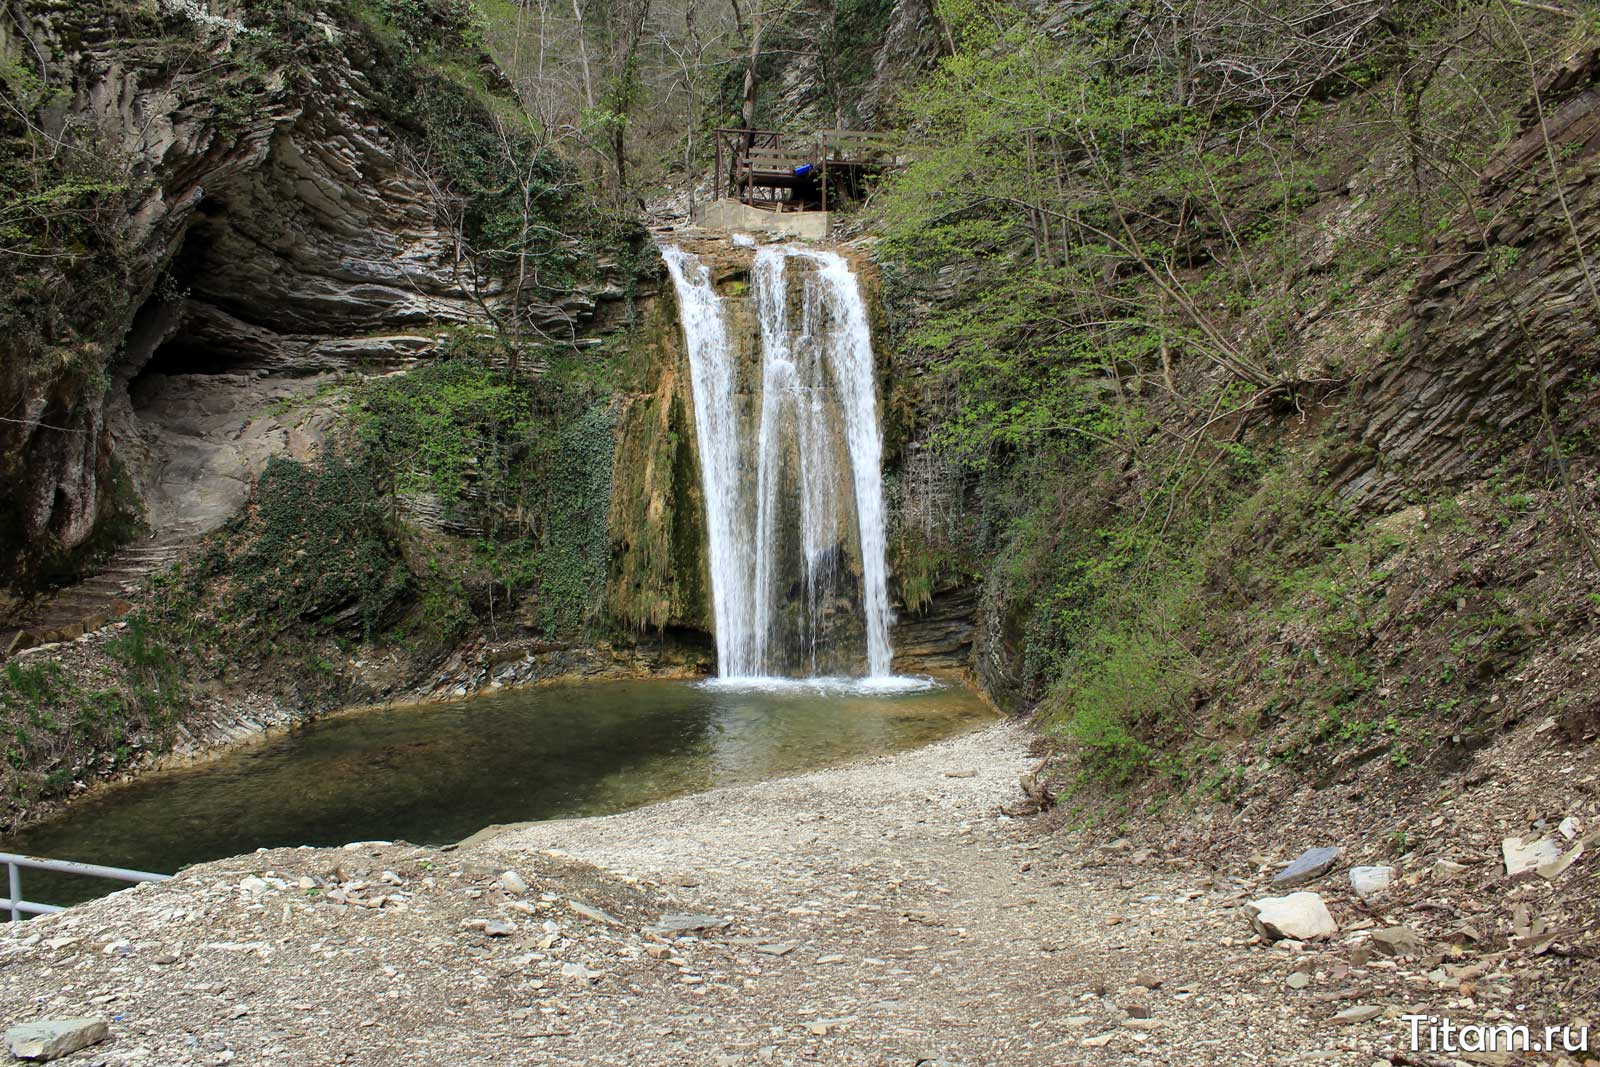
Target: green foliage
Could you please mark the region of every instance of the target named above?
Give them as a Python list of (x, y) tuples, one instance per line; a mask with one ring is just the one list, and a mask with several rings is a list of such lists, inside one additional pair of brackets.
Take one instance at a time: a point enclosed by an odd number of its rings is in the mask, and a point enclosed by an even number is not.
[[(458, 341), (458, 354), (405, 375), (370, 383), (357, 398), (356, 433), (396, 500), (424, 493), (436, 500), (447, 523), (472, 535), (472, 571), (489, 585), (490, 605), (498, 587), (507, 601), (526, 591), (534, 597), (539, 625), (552, 636), (580, 634), (595, 618), (608, 557), (608, 528), (614, 429), (606, 397), (587, 366), (555, 358), (542, 379), (512, 378), (492, 368), (473, 353), (473, 340)], [(465, 620), (448, 603), (469, 594), (463, 586), (430, 589), (424, 608), (436, 631), (458, 630)]]
[[(921, 373), (912, 440), (932, 450), (982, 512), (965, 535), (994, 562), (985, 592), (1016, 655), (1016, 694), (1083, 755), (1087, 776), (1122, 784), (1154, 770), (1187, 778), (1185, 755), (1199, 726), (1242, 733), (1280, 723), (1293, 739), (1278, 756), (1312, 767), (1331, 747), (1379, 742), (1392, 709), (1372, 706), (1382, 686), (1381, 637), (1393, 626), (1396, 537), (1363, 529), (1320, 491), (1317, 445), (1287, 446), (1286, 397), (1302, 420), (1321, 390), (1410, 345), (1402, 316), (1377, 345), (1330, 344), (1342, 332), (1370, 336), (1373, 292), (1403, 293), (1526, 94), (1526, 72), (1509, 66), (1495, 36), (1538, 22), (1535, 15), (1467, 15), (1446, 5), (1398, 9), (1382, 29), (1351, 23), (1350, 53), (1334, 85), (1312, 70), (1297, 89), (1244, 84), (1226, 73), (1232, 51), (1286, 73), (1306, 56), (1289, 16), (1269, 30), (1245, 6), (1211, 25), (1151, 22), (1123, 3), (1045, 10), (985, 0), (939, 0), (936, 10), (949, 52), (900, 102), (915, 154), (873, 201), (897, 343)], [(1516, 646), (1501, 617), (1529, 619), (1499, 605), (1467, 639)], [(1243, 665), (1212, 660), (1241, 655), (1238, 629), (1286, 635)], [(1511, 530), (1535, 512), (1528, 495), (1502, 494), (1496, 520)], [(908, 605), (925, 596), (915, 551), (895, 560)], [(1274, 687), (1264, 709), (1231, 703), (1248, 678)], [(1215, 770), (1208, 779), (1217, 795), (1237, 793), (1241, 775)], [(1326, 210), (1330, 190), (1357, 215), (1360, 226)], [(1199, 74), (1188, 63), (1198, 40), (1214, 62)], [(1416, 759), (1416, 745), (1393, 743), (1395, 768)], [(1534, 48), (1554, 55), (1560, 42), (1535, 35)], [(1407, 181), (1387, 180), (1404, 160)]]
[(476, 11), (470, 0), (375, 0), (375, 13), (395, 34), (404, 48), (414, 54), (428, 52), (442, 46), (468, 52), (482, 48), (482, 31)]
[(236, 585), (235, 611), (264, 636), (295, 625), (326, 632), (354, 629), (369, 638), (392, 620), (411, 592), (411, 578), (401, 559), (391, 512), (370, 456), (332, 447), (310, 465), (278, 456), (270, 460), (258, 483), (255, 504), (237, 529), (226, 566)]
[(131, 615), (124, 630), (105, 644), (114, 666), (91, 685), (54, 659), (12, 660), (0, 669), (0, 800), (19, 808), (63, 793), (76, 778), (86, 776), (93, 765), (109, 771), (127, 762), (138, 749), (162, 750), (171, 742), (176, 722), (193, 704), (178, 656), (155, 634), (146, 618)]

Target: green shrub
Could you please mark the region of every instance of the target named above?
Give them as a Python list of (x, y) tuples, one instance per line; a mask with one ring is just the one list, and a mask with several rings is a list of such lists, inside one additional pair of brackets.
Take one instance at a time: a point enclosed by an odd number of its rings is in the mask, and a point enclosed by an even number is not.
[(270, 460), (258, 483), (254, 507), (235, 532), (237, 548), (227, 566), (235, 581), (237, 613), (264, 626), (266, 634), (298, 625), (319, 633), (354, 629), (369, 638), (394, 619), (411, 594), (412, 578), (401, 558), (390, 503), (382, 493), (369, 456), (334, 446), (310, 465), (278, 456)]

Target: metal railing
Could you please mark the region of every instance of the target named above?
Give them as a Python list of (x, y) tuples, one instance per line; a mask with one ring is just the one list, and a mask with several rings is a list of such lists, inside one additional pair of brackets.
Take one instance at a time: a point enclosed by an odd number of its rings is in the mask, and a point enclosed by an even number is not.
[(70, 861), (41, 858), (9, 853), (0, 853), (0, 860), (7, 868), (9, 897), (0, 901), (0, 909), (9, 909), (11, 921), (21, 921), (24, 914), (36, 915), (51, 914), (63, 911), (62, 907), (23, 900), (21, 896), (21, 869), (27, 868), (136, 883), (168, 880), (169, 875)]

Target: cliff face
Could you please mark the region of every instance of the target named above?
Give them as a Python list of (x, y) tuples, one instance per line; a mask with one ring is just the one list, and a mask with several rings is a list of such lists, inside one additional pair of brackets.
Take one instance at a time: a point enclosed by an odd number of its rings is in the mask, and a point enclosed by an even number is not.
[(707, 635), (713, 631), (704, 511), (689, 364), (671, 285), (662, 285), (644, 297), (624, 365), (625, 382), (618, 400), (617, 437), (610, 518), (612, 549), (606, 594), (606, 611), (618, 624), (633, 630), (691, 629)]
[(1549, 76), (1520, 116), (1521, 129), (1485, 170), (1471, 207), (1433, 248), (1401, 319), (1405, 342), (1397, 358), (1364, 381), (1344, 427), (1352, 443), (1332, 478), (1342, 497), (1365, 511), (1391, 509), (1413, 492), (1455, 486), (1483, 473), (1496, 460), (1530, 445), (1543, 452), (1549, 444), (1546, 419), (1569, 444), (1590, 437), (1600, 423), (1600, 387), (1594, 354), (1600, 327), (1600, 98), (1600, 52), (1588, 52)]
[[(405, 362), (433, 348), (438, 324), (477, 324), (514, 311), (524, 326), (569, 338), (595, 315), (596, 301), (621, 295), (602, 267), (559, 298), (463, 258), (462, 235), (471, 192), (437, 166), (413, 93), (460, 97), (463, 124), (490, 122), (495, 73), (485, 59), (476, 71), (409, 67), (378, 29), (341, 5), (303, 12), (247, 3), (224, 14), (168, 0), (158, 6), (8, 4), (0, 35), (10, 87), (31, 86), (27, 129), (13, 121), (9, 171), (34, 183), (37, 197), (66, 205), (95, 244), (76, 254), (56, 229), (15, 212), (6, 219), (51, 252), (41, 261), (11, 264), (0, 390), (0, 477), (18, 487), (0, 533), (14, 580), (34, 577), (37, 565), (84, 548), (119, 510), (133, 516), (143, 510), (136, 493), (114, 489), (115, 439), (139, 436), (141, 378), (223, 374), (288, 379)], [(23, 150), (36, 142), (61, 146), (54, 168), (25, 166)], [(105, 172), (90, 188), (80, 172), (94, 159)], [(127, 470), (132, 485), (149, 487), (149, 470)]]

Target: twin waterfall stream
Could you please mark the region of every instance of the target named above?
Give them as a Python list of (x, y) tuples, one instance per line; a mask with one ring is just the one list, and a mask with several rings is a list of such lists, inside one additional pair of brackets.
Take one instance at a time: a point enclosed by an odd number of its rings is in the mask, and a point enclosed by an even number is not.
[(730, 300), (716, 291), (710, 267), (693, 254), (668, 244), (661, 251), (674, 282), (688, 354), (708, 530), (710, 573), (720, 675), (724, 679), (865, 675), (868, 683), (890, 684), (891, 658), (882, 457), (873, 354), (866, 307), (856, 278), (841, 255), (790, 246), (765, 246), (755, 253), (749, 302), (759, 327), (759, 361), (743, 357)]

